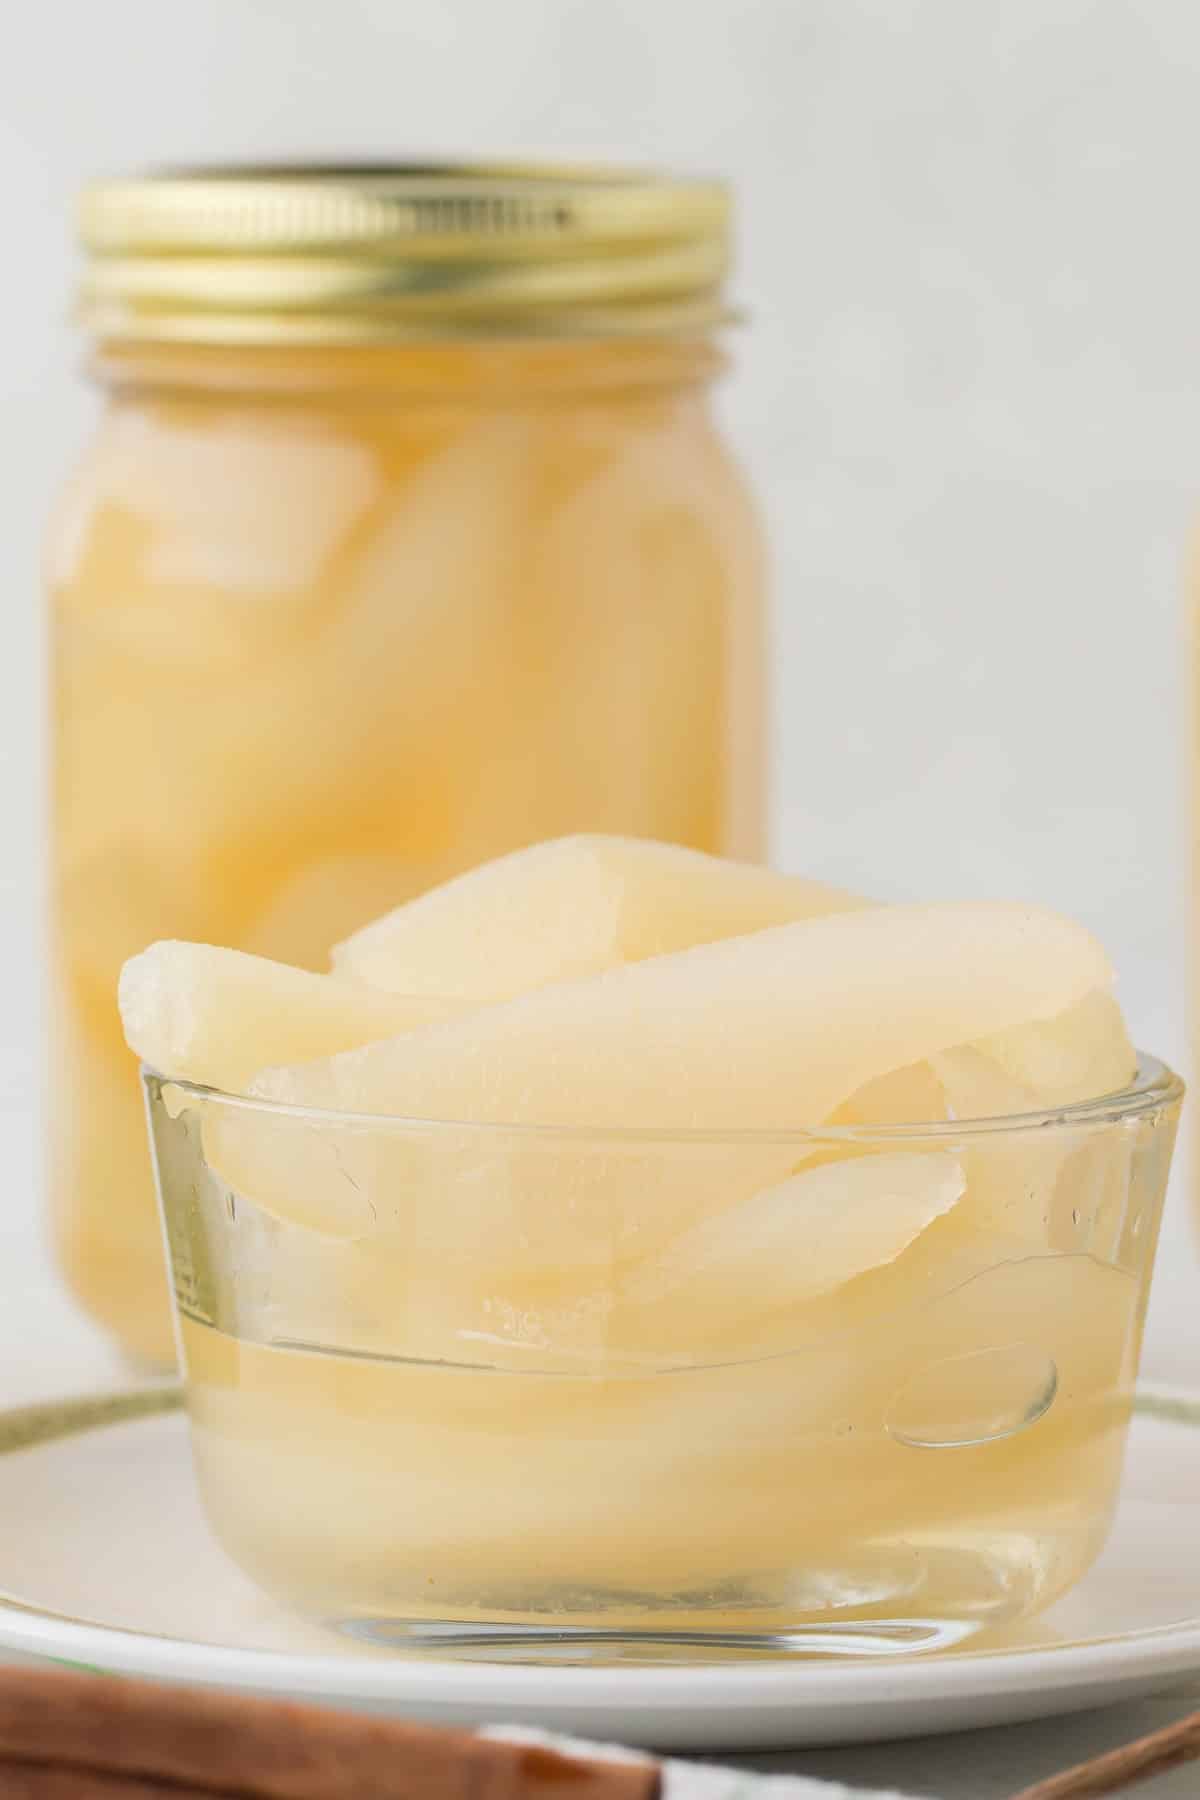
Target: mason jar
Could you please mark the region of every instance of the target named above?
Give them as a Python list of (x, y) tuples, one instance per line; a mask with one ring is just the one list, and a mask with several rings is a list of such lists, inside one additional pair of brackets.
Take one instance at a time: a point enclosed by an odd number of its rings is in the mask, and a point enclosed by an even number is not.
[(619, 172), (461, 167), (214, 169), (103, 183), (84, 195), (82, 316), (104, 409), (58, 510), (47, 559), (53, 608), (52, 1061), (48, 1106), (53, 1222), (62, 1269), (81, 1303), (139, 1358), (170, 1359), (168, 1308), (137, 1071), (122, 1039), (114, 992), (122, 960), (162, 936), (214, 941), (319, 969), (331, 944), (377, 914), (483, 858), (574, 830), (630, 833), (753, 858), (763, 850), (762, 578), (755, 511), (709, 409), (721, 370), (730, 207), (722, 184)]

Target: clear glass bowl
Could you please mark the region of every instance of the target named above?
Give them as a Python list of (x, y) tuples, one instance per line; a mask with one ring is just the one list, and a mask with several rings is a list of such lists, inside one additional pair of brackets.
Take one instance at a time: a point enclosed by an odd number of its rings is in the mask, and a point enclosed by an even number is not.
[(196, 1467), (208, 1517), (229, 1554), (265, 1589), (304, 1614), (381, 1643), (540, 1656), (551, 1640), (597, 1655), (670, 1656), (741, 1651), (868, 1653), (943, 1645), (1043, 1607), (1080, 1577), (1103, 1545), (1113, 1512), (1182, 1083), (1146, 1058), (1127, 1091), (1051, 1112), (971, 1122), (767, 1133), (611, 1133), (353, 1116), (267, 1104), (145, 1075)]

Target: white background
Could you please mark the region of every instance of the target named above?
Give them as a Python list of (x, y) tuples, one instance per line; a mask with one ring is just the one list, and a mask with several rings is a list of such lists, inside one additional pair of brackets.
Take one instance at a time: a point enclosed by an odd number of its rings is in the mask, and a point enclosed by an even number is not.
[[(1188, 0), (498, 0), (44, 0), (8, 18), (0, 78), (2, 397), (0, 752), (0, 1096), (7, 1125), (0, 1210), (0, 1384), (48, 1387), (101, 1372), (100, 1354), (58, 1297), (35, 1240), (40, 748), (38, 538), (49, 495), (85, 431), (90, 409), (66, 315), (71, 274), (71, 194), (87, 176), (173, 160), (283, 155), (598, 154), (729, 173), (738, 183), (743, 224), (739, 291), (751, 314), (722, 404), (767, 508), (775, 559), (775, 851), (786, 866), (891, 894), (1037, 897), (1082, 917), (1106, 939), (1123, 974), (1122, 995), (1139, 1041), (1186, 1065), (1182, 989), (1186, 907), (1184, 563), (1191, 516), (1200, 512), (1200, 6)], [(1199, 1295), (1183, 1182), (1176, 1182), (1152, 1325), (1151, 1367), (1200, 1382)]]

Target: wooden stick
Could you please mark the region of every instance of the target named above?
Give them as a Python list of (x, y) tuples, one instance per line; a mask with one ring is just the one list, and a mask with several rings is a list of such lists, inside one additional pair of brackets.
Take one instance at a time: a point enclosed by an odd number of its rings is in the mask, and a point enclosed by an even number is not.
[(1095, 1800), (1099, 1797), (1122, 1792), (1157, 1775), (1200, 1758), (1200, 1711), (1152, 1734), (1023, 1789), (1011, 1800)]

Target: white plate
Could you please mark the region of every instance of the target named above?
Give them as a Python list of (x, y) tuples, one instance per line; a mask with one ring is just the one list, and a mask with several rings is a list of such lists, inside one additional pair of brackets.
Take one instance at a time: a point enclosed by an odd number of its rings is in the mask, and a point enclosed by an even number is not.
[(245, 1580), (215, 1544), (198, 1509), (177, 1393), (162, 1389), (0, 1413), (0, 1645), (16, 1651), (162, 1679), (285, 1694), (449, 1723), (515, 1721), (651, 1747), (697, 1750), (775, 1748), (874, 1740), (1029, 1719), (1141, 1695), (1200, 1668), (1200, 1560), (1194, 1555), (1200, 1492), (1200, 1401), (1165, 1395), (1144, 1398), (1132, 1434), (1127, 1476), (1113, 1539), (1101, 1560), (1075, 1591), (1034, 1622), (974, 1640), (970, 1650), (843, 1661), (821, 1659), (692, 1665), (535, 1666), (474, 1658), (442, 1661), (360, 1645), (290, 1617)]

